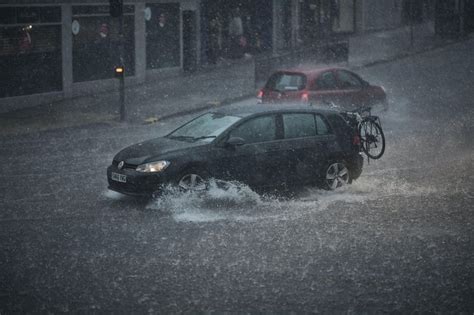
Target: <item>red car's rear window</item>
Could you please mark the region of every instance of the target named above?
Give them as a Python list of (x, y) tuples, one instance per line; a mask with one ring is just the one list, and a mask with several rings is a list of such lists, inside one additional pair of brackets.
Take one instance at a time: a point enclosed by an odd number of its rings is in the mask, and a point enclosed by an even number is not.
[(304, 89), (306, 85), (306, 75), (299, 73), (281, 72), (277, 72), (272, 75), (267, 82), (265, 86), (266, 89), (274, 90), (279, 91), (296, 91)]

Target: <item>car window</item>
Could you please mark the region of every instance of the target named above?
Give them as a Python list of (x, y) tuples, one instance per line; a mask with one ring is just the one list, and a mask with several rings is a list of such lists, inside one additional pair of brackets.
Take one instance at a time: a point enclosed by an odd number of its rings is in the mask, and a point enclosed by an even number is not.
[(335, 76), (333, 72), (331, 70), (320, 75), (315, 81), (312, 88), (314, 90), (330, 90), (337, 89), (337, 81)]
[(279, 72), (272, 75), (268, 81), (266, 85), (267, 90), (268, 89), (282, 91), (295, 91), (300, 90), (305, 88), (306, 84), (306, 76), (302, 74), (294, 73), (285, 73)]
[(347, 89), (354, 88), (360, 88), (363, 86), (362, 82), (357, 76), (352, 73), (348, 71), (343, 70), (339, 70), (341, 71), (338, 71), (338, 77), (341, 88)]
[(316, 115), (316, 119), (317, 133), (319, 135), (326, 135), (330, 133), (329, 127), (327, 124), (320, 115)]
[(334, 129), (334, 131), (338, 133), (339, 134), (344, 134), (350, 128), (344, 119), (340, 116), (336, 114), (329, 114), (327, 117), (331, 125)]
[(316, 128), (314, 114), (296, 113), (294, 114), (283, 114), (284, 134), (285, 138), (289, 139), (290, 138), (296, 138), (312, 136), (316, 136)]
[(255, 143), (260, 142), (271, 141), (276, 139), (276, 132), (275, 115), (268, 115), (255, 118), (243, 123), (230, 133), (230, 137), (239, 137), (245, 140), (246, 143)]

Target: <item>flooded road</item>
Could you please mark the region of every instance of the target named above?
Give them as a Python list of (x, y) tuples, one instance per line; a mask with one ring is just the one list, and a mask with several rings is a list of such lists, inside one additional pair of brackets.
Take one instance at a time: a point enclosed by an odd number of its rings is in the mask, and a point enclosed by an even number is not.
[[(474, 191), (473, 89), (465, 82), (474, 82), (473, 41), (468, 41), (428, 53), (360, 70), (369, 81), (385, 86), (390, 98), (390, 109), (380, 114), (387, 141), (387, 149), (383, 159), (366, 163), (362, 176), (351, 185), (333, 193), (309, 187), (284, 195), (260, 195), (240, 183), (232, 183), (224, 189), (218, 184), (205, 194), (174, 193), (155, 200), (141, 200), (123, 196), (107, 190), (105, 171), (115, 153), (127, 145), (164, 134), (187, 117), (180, 117), (150, 125), (107, 125), (45, 132), (1, 139), (0, 192), (0, 312), (125, 312), (154, 313), (214, 311), (247, 312), (462, 312), (474, 312)], [(449, 59), (451, 67), (442, 66)], [(254, 100), (242, 101), (251, 106)]]

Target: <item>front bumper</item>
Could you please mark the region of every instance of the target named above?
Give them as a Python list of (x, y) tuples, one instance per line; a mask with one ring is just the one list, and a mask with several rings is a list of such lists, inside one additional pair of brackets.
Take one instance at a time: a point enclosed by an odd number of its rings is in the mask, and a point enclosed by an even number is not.
[[(135, 196), (150, 196), (168, 182), (165, 176), (161, 173), (142, 173), (132, 169), (119, 169), (114, 165), (110, 165), (107, 169), (108, 189), (124, 194)], [(126, 183), (112, 179), (112, 172), (115, 173), (126, 176)]]

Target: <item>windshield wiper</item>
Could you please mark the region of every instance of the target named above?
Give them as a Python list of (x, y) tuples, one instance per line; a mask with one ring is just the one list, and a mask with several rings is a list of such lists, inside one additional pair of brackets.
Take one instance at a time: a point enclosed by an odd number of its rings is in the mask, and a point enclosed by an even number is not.
[(194, 137), (193, 140), (196, 141), (204, 139), (212, 138), (216, 138), (216, 136), (214, 135), (208, 135), (210, 136), (206, 136)]
[(179, 140), (186, 140), (195, 142), (196, 141), (204, 139), (212, 138), (216, 138), (217, 137), (213, 135), (205, 136), (201, 136), (197, 137), (181, 135), (179, 136), (169, 136), (170, 139)]
[(194, 140), (195, 138), (191, 136), (186, 136), (183, 135), (179, 136), (169, 136), (170, 139), (177, 140)]

